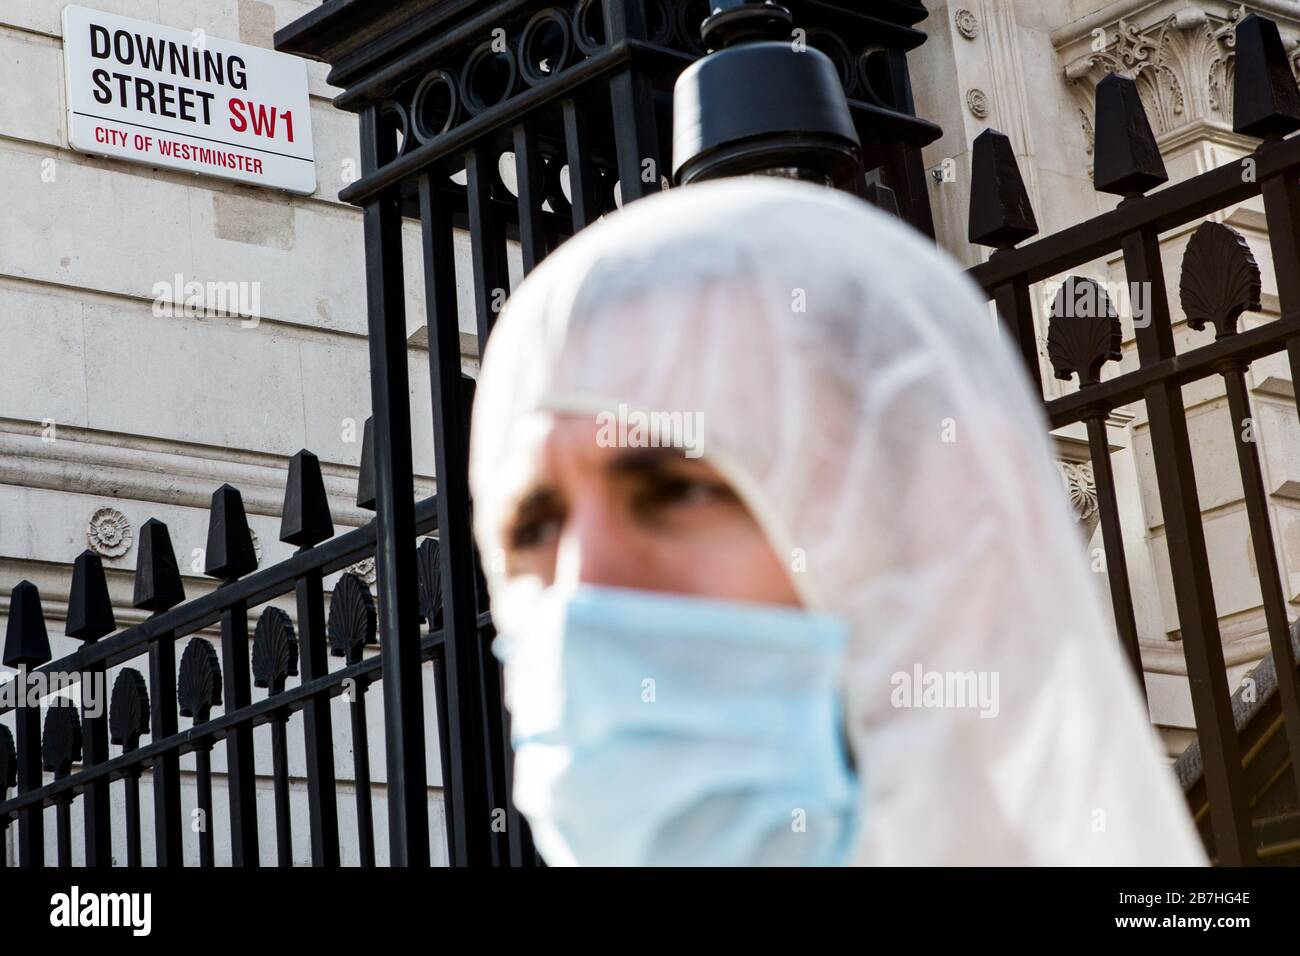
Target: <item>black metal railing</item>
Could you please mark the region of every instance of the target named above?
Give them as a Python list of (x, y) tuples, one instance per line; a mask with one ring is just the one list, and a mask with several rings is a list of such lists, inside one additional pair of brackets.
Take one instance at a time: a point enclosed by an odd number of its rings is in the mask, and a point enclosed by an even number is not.
[[(1249, 864), (1275, 852), (1257, 839), (1232, 705), (1182, 392), (1190, 382), (1221, 378), (1236, 437), (1234, 442), (1284, 724), (1290, 770), (1300, 788), (1300, 689), (1283, 588), (1245, 374), (1254, 360), (1285, 351), (1293, 380), (1300, 383), (1300, 139), (1284, 137), (1300, 127), (1300, 94), (1275, 23), (1251, 14), (1236, 26), (1235, 131), (1263, 140), (1251, 155), (1149, 194), (1168, 178), (1134, 81), (1112, 74), (1098, 85), (1096, 101), (1094, 186), (1123, 198), (1115, 210), (1017, 249), (1015, 245), (1038, 231), (1007, 137), (988, 130), (974, 144), (970, 240), (999, 250), (969, 273), (988, 295), (1042, 389), (1030, 286), (1118, 252), (1129, 283), (1140, 284), (1144, 308), (1134, 316), (1137, 367), (1102, 379), (1103, 366), (1120, 358), (1121, 332), (1117, 312), (1094, 280), (1070, 276), (1051, 309), (1046, 353), (1056, 378), (1080, 380), (1077, 391), (1045, 401), (1051, 427), (1085, 424), (1095, 474), (1105, 557), (1117, 632), (1141, 682), (1142, 665), (1105, 423), (1111, 410), (1139, 401), (1145, 404), (1177, 613), (1209, 803), (1211, 849), (1222, 864)], [(1280, 317), (1244, 330), (1237, 328), (1241, 314), (1260, 310), (1260, 271), (1243, 236), (1213, 220), (1198, 226), (1183, 254), (1180, 301), (1191, 329), (1214, 328), (1214, 341), (1177, 352), (1161, 254), (1160, 235), (1262, 195), (1280, 302)]]
[[(117, 848), (126, 850), (119, 861), (136, 866), (143, 864), (140, 798), (141, 777), (147, 772), (153, 803), (153, 863), (163, 867), (183, 864), (187, 832), (193, 832), (201, 865), (213, 865), (215, 839), (228, 839), (232, 864), (257, 865), (260, 859), (253, 751), (253, 729), (270, 724), (276, 861), (292, 864), (287, 729), (292, 721), (302, 722), (312, 863), (335, 866), (341, 861), (331, 698), (349, 695), (355, 778), (358, 858), (365, 865), (375, 861), (364, 694), (384, 677), (381, 658), (361, 653), (376, 638), (376, 614), (369, 588), (355, 573), (343, 573), (333, 588), (327, 614), (323, 578), (375, 554), (375, 522), (335, 536), (318, 461), (306, 450), (291, 459), (280, 538), (300, 548), (294, 557), (259, 571), (239, 491), (227, 485), (213, 493), (204, 572), (222, 582), (213, 592), (187, 601), (167, 527), (153, 518), (141, 528), (133, 605), (152, 612), (147, 620), (117, 632), (100, 557), (87, 550), (75, 561), (65, 633), (85, 643), (74, 653), (52, 661), (41, 600), (34, 585), (23, 581), (12, 591), (3, 662), (18, 669), (14, 693), (0, 704), (0, 715), (13, 711), (17, 736), (0, 748), (0, 828), (17, 821), (19, 864), (45, 866), (44, 808), (55, 807), (57, 864), (71, 865), (73, 805), (83, 806), (86, 865), (109, 865)], [(433, 662), (435, 688), (442, 684), (443, 640), (436, 588), (421, 587), (421, 613), (430, 625), (418, 644), (419, 660)], [(211, 750), (225, 744), (228, 833), (217, 834), (212, 802)], [(198, 815), (182, 816), (180, 757), (194, 753)], [(411, 550), (425, 581), (437, 579), (437, 542), (429, 537)], [(415, 530), (422, 535), (436, 530), (436, 501), (430, 497), (415, 506)], [(110, 787), (120, 784), (124, 792), (124, 831), (113, 833), (109, 813)], [(57, 694), (49, 697), (42, 727), (40, 693), (61, 687), (81, 696), (81, 709)], [(111, 699), (91, 685), (116, 668)], [(293, 594), (295, 615), (267, 602)], [(220, 657), (204, 629), (220, 627)], [(249, 611), (264, 607), (250, 640)], [(447, 793), (449, 827), (455, 825), (454, 799)], [(267, 688), (266, 697), (253, 701), (251, 686)], [(331, 671), (328, 656), (344, 659)], [(188, 636), (179, 664), (175, 651)]]

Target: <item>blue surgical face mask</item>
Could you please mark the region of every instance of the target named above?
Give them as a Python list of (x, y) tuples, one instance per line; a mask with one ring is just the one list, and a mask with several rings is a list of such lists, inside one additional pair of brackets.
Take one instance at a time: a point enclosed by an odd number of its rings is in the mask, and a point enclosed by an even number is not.
[(857, 787), (845, 755), (842, 706), (835, 681), (848, 630), (839, 618), (775, 605), (737, 603), (642, 591), (583, 586), (566, 598), (547, 591), (525, 625), (496, 639), (493, 650), (503, 663), (514, 750), (513, 798), (529, 822), (540, 854), (551, 865), (837, 865), (845, 862), (853, 836)]

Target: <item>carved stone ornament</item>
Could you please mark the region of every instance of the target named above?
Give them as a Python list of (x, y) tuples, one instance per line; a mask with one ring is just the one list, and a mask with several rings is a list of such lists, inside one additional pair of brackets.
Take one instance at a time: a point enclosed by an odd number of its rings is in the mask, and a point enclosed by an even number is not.
[(92, 551), (104, 557), (119, 557), (127, 553), (132, 543), (132, 531), (129, 521), (125, 515), (116, 509), (109, 507), (103, 507), (96, 510), (90, 517), (86, 531), (88, 545)]
[(1085, 536), (1090, 539), (1099, 521), (1099, 508), (1095, 479), (1091, 463), (1087, 462), (1057, 461), (1057, 465), (1065, 487), (1067, 498), (1075, 518)]
[[(1096, 85), (1108, 74), (1116, 73), (1134, 80), (1156, 137), (1197, 122), (1207, 122), (1220, 127), (1231, 127), (1236, 25), (1248, 12), (1242, 4), (1225, 2), (1178, 3), (1158, 0), (1142, 9), (1140, 20), (1119, 19), (1090, 33), (1077, 34), (1056, 48), (1066, 64), (1065, 75), (1077, 100), (1084, 134), (1090, 145)], [(1294, 43), (1298, 24), (1281, 18), (1278, 25), (1295, 63)]]
[(966, 39), (973, 40), (979, 33), (979, 23), (975, 14), (969, 9), (963, 7), (957, 9), (954, 13), (954, 23), (960, 35)]
[(983, 119), (987, 117), (989, 112), (988, 102), (986, 94), (981, 90), (977, 88), (972, 88), (966, 92), (965, 102), (970, 111), (976, 118)]
[(375, 559), (373, 557), (366, 558), (345, 569), (346, 571), (356, 575), (367, 585), (371, 587), (375, 585), (377, 578)]

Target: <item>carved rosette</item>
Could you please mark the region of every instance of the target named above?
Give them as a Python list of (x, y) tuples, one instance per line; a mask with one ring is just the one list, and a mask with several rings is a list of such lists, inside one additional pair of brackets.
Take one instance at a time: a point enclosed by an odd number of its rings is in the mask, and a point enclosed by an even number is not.
[(127, 553), (132, 543), (132, 530), (128, 519), (122, 512), (110, 507), (103, 507), (98, 509), (91, 515), (88, 523), (86, 535), (89, 548), (98, 555), (105, 557), (119, 557)]
[(988, 101), (987, 96), (984, 91), (977, 88), (972, 88), (966, 92), (965, 101), (968, 109), (976, 118), (983, 119), (987, 117), (989, 112)]
[(979, 23), (975, 14), (965, 7), (957, 9), (954, 13), (954, 24), (960, 35), (967, 40), (973, 40), (979, 33)]

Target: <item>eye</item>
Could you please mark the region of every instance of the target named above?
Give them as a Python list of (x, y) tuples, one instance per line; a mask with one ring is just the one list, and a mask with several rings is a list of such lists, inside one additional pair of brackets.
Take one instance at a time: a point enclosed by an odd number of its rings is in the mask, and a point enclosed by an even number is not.
[(720, 481), (669, 474), (655, 476), (647, 480), (637, 496), (637, 507), (643, 509), (691, 508), (721, 503), (734, 503), (737, 499), (729, 486)]
[(548, 546), (558, 538), (564, 519), (564, 509), (557, 501), (547, 494), (524, 502), (509, 523), (504, 536), (508, 547), (513, 550), (520, 551)]
[(541, 518), (519, 521), (512, 525), (507, 536), (508, 545), (514, 550), (524, 550), (541, 547), (552, 543), (558, 535), (560, 527), (560, 520), (556, 518)]

